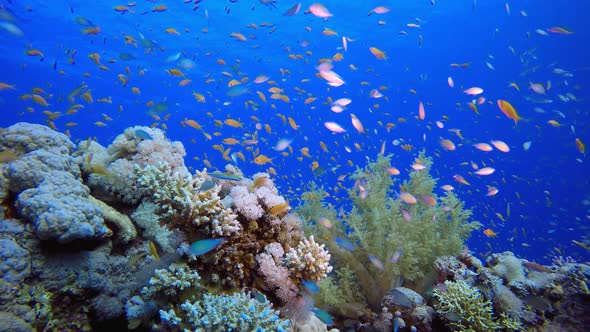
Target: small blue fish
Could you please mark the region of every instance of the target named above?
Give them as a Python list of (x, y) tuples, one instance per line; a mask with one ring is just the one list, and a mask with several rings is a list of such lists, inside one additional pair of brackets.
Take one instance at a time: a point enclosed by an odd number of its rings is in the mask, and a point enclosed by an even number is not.
[(136, 136), (144, 140), (151, 140), (152, 138), (150, 134), (145, 131), (141, 129), (137, 129), (135, 132)]
[(211, 189), (215, 186), (215, 182), (211, 180), (205, 180), (201, 185), (199, 189), (197, 190), (202, 191), (207, 191)]
[(253, 290), (252, 293), (254, 297), (258, 302), (262, 303), (266, 303), (266, 299), (267, 300), (265, 295), (256, 290)]
[(203, 255), (213, 250), (225, 241), (225, 238), (218, 238), (214, 239), (206, 239), (195, 241), (195, 242), (191, 244), (189, 251), (192, 255), (198, 256)]
[(241, 179), (242, 178), (233, 174), (228, 173), (216, 172), (211, 172), (213, 173), (208, 173), (208, 175), (214, 178), (222, 179), (225, 180), (240, 181)]
[(327, 312), (321, 309), (315, 308), (315, 306), (312, 310), (316, 317), (325, 324), (328, 325), (333, 325), (334, 323), (332, 316)]
[(236, 84), (229, 88), (227, 92), (225, 93), (229, 96), (234, 97), (242, 95), (248, 92), (248, 87), (244, 84)]
[(314, 282), (306, 280), (303, 280), (301, 283), (308, 291), (312, 293), (316, 293), (319, 292), (319, 289), (318, 285)]
[(351, 251), (355, 248), (353, 243), (346, 239), (336, 237), (335, 240), (336, 244), (341, 248), (347, 251)]

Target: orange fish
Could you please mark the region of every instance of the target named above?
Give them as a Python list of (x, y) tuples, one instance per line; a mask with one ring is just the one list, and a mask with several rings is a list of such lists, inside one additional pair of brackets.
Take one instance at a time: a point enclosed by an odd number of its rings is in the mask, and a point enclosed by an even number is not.
[(14, 85), (9, 84), (2, 82), (0, 82), (0, 90), (5, 90), (10, 89), (14, 90), (16, 89)]
[(470, 185), (470, 183), (465, 180), (461, 175), (459, 175), (457, 174), (452, 177), (458, 182), (466, 185)]
[(585, 154), (586, 150), (586, 146), (585, 145), (581, 140), (580, 138), (576, 138), (575, 140), (575, 144), (577, 148), (580, 153)]
[(497, 102), (497, 104), (501, 111), (509, 118), (513, 120), (514, 120), (515, 124), (517, 124), (519, 120), (523, 119), (518, 115), (518, 114), (514, 107), (507, 101), (499, 99)]
[(165, 5), (161, 5), (154, 7), (152, 10), (152, 12), (162, 12), (167, 10), (167, 6)]
[(263, 154), (260, 155), (259, 155), (254, 159), (254, 163), (258, 165), (263, 165), (267, 163), (271, 163), (272, 165), (272, 158), (270, 158)]
[(386, 58), (386, 53), (381, 50), (375, 47), (370, 47), (369, 49), (372, 54), (378, 59), (381, 60), (385, 60)]
[(86, 29), (82, 30), (83, 35), (84, 34), (91, 35), (97, 35), (101, 30), (99, 26), (93, 26), (95, 27), (90, 27)]
[(242, 127), (244, 125), (239, 121), (234, 119), (228, 118), (229, 119), (225, 119), (224, 122), (225, 124), (231, 127), (238, 128), (238, 127)]
[(497, 237), (497, 233), (492, 230), (493, 229), (488, 228), (483, 231), (484, 235), (486, 235), (488, 237), (495, 237), (493, 238)]

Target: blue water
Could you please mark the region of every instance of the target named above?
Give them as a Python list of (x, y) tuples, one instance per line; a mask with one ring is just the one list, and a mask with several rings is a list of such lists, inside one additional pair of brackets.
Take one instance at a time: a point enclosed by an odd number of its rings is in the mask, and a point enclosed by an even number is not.
[[(338, 177), (365, 165), (367, 157), (375, 159), (383, 143), (404, 180), (416, 155), (422, 148), (434, 159), (433, 175), (439, 179), (438, 186), (449, 183), (474, 212), (474, 219), (497, 232), (498, 238), (487, 238), (480, 229), (467, 244), (476, 254), (512, 250), (520, 257), (548, 264), (555, 255), (571, 256), (580, 261), (589, 261), (590, 252), (571, 241), (589, 242), (590, 182), (587, 156), (576, 149), (575, 138), (590, 144), (590, 120), (588, 116), (589, 52), (584, 45), (590, 38), (589, 19), (590, 1), (438, 1), (433, 5), (428, 1), (325, 1), (321, 3), (334, 15), (327, 20), (303, 13), (313, 2), (301, 2), (301, 11), (295, 16), (282, 16), (295, 2), (278, 0), (275, 8), (253, 0), (227, 1), (204, 0), (197, 3), (177, 1), (139, 1), (123, 15), (112, 8), (126, 2), (106, 1), (2, 1), (3, 21), (19, 28), (23, 34), (0, 29), (0, 80), (17, 88), (0, 91), (1, 127), (20, 121), (47, 123), (44, 110), (63, 114), (52, 122), (59, 131), (68, 131), (74, 141), (93, 136), (106, 146), (127, 127), (135, 125), (166, 125), (169, 139), (182, 141), (187, 151), (186, 164), (200, 170), (208, 160), (214, 168), (222, 170), (227, 162), (212, 146), (229, 137), (244, 140), (258, 130), (258, 151), (272, 158), (272, 165), (254, 165), (254, 154), (241, 145), (223, 146), (246, 156), (246, 162), (237, 162), (247, 176), (274, 167), (281, 192), (295, 204), (307, 181), (314, 178), (310, 165), (315, 160), (329, 172), (316, 179), (338, 196), (344, 191), (334, 192)], [(334, 69), (347, 83), (335, 88), (316, 76), (318, 61), (340, 52), (345, 59), (334, 63)], [(84, 107), (74, 114), (65, 114), (71, 105), (66, 96), (84, 82), (88, 85), (94, 100), (91, 104), (76, 98)], [(252, 84), (257, 75), (268, 75), (291, 101), (270, 100), (269, 83)], [(501, 139), (512, 148), (509, 153), (478, 151), (471, 144)], [(483, 88), (486, 102), (479, 106), (479, 116), (466, 105), (474, 98), (462, 91), (475, 86)], [(496, 99), (509, 100), (523, 119), (517, 125), (498, 110)], [(247, 93), (230, 98), (227, 83), (232, 79), (249, 78)], [(46, 108), (19, 97), (39, 87), (50, 105)], [(338, 114), (331, 112), (327, 97), (353, 99), (347, 110)], [(293, 153), (286, 156), (272, 149), (280, 138), (292, 138)], [(474, 175), (470, 162), (496, 168), (494, 175), (480, 177)], [(149, 114), (148, 101), (165, 103), (169, 109), (159, 114), (159, 121)], [(184, 78), (170, 76), (165, 70), (179, 68), (193, 82), (181, 88), (177, 84)], [(166, 59), (178, 53), (196, 65), (190, 70)], [(331, 134), (322, 123), (335, 120), (348, 131), (343, 134)], [(101, 28), (97, 35), (83, 34), (80, 17)], [(350, 123), (350, 112), (358, 116), (368, 132), (358, 134)], [(216, 126), (213, 120), (239, 119), (244, 127)], [(530, 83), (548, 84), (552, 86), (543, 96), (529, 89)], [(456, 151), (445, 151), (439, 144), (441, 138), (450, 139), (457, 145)], [(574, 34), (537, 33), (556, 26), (564, 27)], [(377, 60), (368, 50), (375, 46), (386, 53), (386, 60)], [(181, 125), (184, 119), (193, 119), (203, 126), (203, 131)], [(87, 56), (96, 52), (108, 70), (102, 70)], [(377, 5), (388, 6), (390, 13), (367, 15)], [(141, 34), (156, 45), (151, 51), (140, 45)], [(292, 117), (298, 126), (295, 131), (276, 114)], [(418, 102), (426, 104), (426, 119), (418, 120)], [(411, 153), (391, 143), (396, 139), (413, 146)], [(453, 180), (455, 174), (463, 175), (472, 185), (466, 187)], [(486, 198), (487, 185), (499, 187), (499, 194)], [(368, 92), (382, 87), (383, 98), (372, 99)], [(298, 159), (302, 147), (308, 147), (312, 158)], [(26, 55), (26, 49), (39, 49), (44, 57)], [(198, 103), (191, 92), (204, 94), (206, 103)], [(126, 62), (118, 57), (123, 51), (136, 57)], [(248, 38), (243, 42), (229, 36), (236, 31)], [(256, 124), (269, 125), (272, 133), (256, 129)], [(117, 75), (126, 74), (129, 83), (123, 87)], [(347, 51), (342, 49), (342, 36), (350, 38)], [(336, 36), (322, 35), (324, 27), (337, 32)], [(158, 5), (167, 5), (167, 11), (151, 12)], [(255, 91), (262, 91), (268, 100), (262, 103)], [(450, 67), (452, 63), (469, 63), (467, 68)], [(446, 84), (449, 75), (456, 82), (453, 89)], [(306, 106), (303, 100), (312, 96), (318, 99)], [(532, 141), (529, 151), (523, 151), (523, 142)], [(112, 103), (101, 103), (96, 100), (110, 96)], [(132, 36), (136, 43), (125, 44), (125, 36)], [(344, 188), (354, 185), (349, 179), (340, 183)], [(448, 129), (460, 129), (463, 140)], [(323, 152), (318, 142), (324, 142), (330, 152)], [(553, 73), (556, 68), (568, 71), (568, 75)], [(559, 121), (559, 128), (547, 124), (549, 120)], [(436, 128), (436, 120), (444, 122), (444, 129)], [(512, 81), (520, 87), (520, 92), (509, 86)], [(131, 87), (139, 87), (141, 94), (133, 94)], [(388, 132), (385, 127), (388, 122), (396, 125)], [(164, 32), (173, 27), (179, 35)], [(421, 25), (416, 28), (406, 27), (408, 23)], [(244, 105), (251, 100), (258, 108)], [(103, 127), (95, 125), (98, 120), (107, 124)], [(213, 135), (209, 141), (203, 133)]]

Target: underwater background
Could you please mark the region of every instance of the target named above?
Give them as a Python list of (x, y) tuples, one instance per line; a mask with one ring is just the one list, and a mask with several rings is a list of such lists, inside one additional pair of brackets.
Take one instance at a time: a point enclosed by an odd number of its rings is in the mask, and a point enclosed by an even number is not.
[[(237, 165), (246, 178), (263, 171), (270, 175), (279, 192), (295, 211), (312, 180), (326, 191), (326, 200), (338, 210), (350, 210), (349, 191), (359, 190), (359, 178), (350, 175), (382, 155), (390, 155), (390, 166), (399, 170), (398, 181), (408, 180), (414, 166), (431, 158), (430, 175), (437, 180), (433, 193), (441, 197), (449, 187), (472, 213), (470, 220), (483, 224), (465, 242), (465, 250), (484, 260), (491, 254), (512, 251), (517, 257), (546, 266), (562, 255), (581, 263), (590, 260), (590, 181), (586, 145), (590, 140), (590, 122), (587, 89), (589, 82), (590, 1), (486, 1), (482, 0), (350, 1), (295, 2), (282, 0), (122, 1), (0, 1), (0, 128), (20, 122), (40, 123), (65, 134), (76, 144), (90, 139), (107, 147), (128, 127), (142, 126), (162, 129), (169, 140), (182, 142), (186, 151), (185, 165), (193, 171), (226, 172), (225, 164)], [(397, 182), (390, 195), (397, 197), (405, 191)]]

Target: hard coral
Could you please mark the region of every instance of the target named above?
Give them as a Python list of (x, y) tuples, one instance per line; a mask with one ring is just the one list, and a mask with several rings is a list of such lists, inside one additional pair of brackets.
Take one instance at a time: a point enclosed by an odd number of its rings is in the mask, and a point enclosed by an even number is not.
[(141, 292), (143, 297), (148, 298), (152, 298), (158, 296), (171, 297), (179, 294), (189, 288), (199, 286), (200, 276), (196, 271), (192, 270), (185, 264), (171, 264), (168, 269), (160, 269), (154, 271), (155, 275), (149, 281), (148, 286), (144, 287)]
[(162, 324), (173, 331), (194, 330), (205, 331), (286, 331), (289, 325), (289, 321), (280, 319), (278, 312), (272, 309), (271, 303), (267, 300), (263, 302), (253, 299), (245, 293), (236, 293), (232, 295), (203, 295), (201, 301), (192, 302), (186, 301), (175, 309), (161, 310), (160, 315)]
[(75, 240), (86, 239), (104, 239), (111, 236), (112, 232), (106, 226), (100, 209), (89, 200), (89, 189), (70, 174), (62, 171), (53, 171), (38, 187), (25, 190), (17, 197), (16, 205), (22, 215), (32, 221), (37, 236), (43, 240), (55, 240), (60, 243), (67, 243)]
[(285, 263), (294, 273), (297, 278), (310, 281), (317, 281), (326, 277), (328, 273), (332, 271), (332, 268), (329, 263), (330, 259), (330, 255), (326, 249), (324, 244), (321, 245), (315, 242), (314, 237), (310, 235), (310, 238), (301, 240), (296, 248), (290, 248), (285, 257)]
[(295, 297), (298, 291), (297, 282), (291, 278), (291, 271), (285, 266), (282, 263), (284, 256), (284, 251), (282, 247), (279, 243), (270, 243), (265, 248), (265, 252), (261, 253), (256, 256), (256, 261), (258, 262), (260, 274), (264, 277), (265, 282), (268, 288), (279, 297), (279, 299), (285, 303)]
[[(435, 306), (437, 313), (450, 318), (448, 321), (448, 325), (455, 330), (464, 331), (492, 331), (501, 327), (495, 320), (493, 313), (491, 302), (483, 298), (481, 292), (476, 288), (472, 287), (464, 281), (445, 281), (446, 290), (442, 291), (436, 288), (432, 296), (436, 299)], [(454, 316), (458, 317), (456, 320)]]
[[(183, 158), (186, 154), (182, 143), (169, 141), (162, 130), (154, 128), (136, 126), (125, 130), (123, 134), (119, 135), (110, 146), (105, 149), (97, 147), (90, 141), (86, 141), (79, 146), (80, 163), (97, 164), (104, 167), (110, 176), (98, 174), (90, 174), (89, 183), (94, 189), (128, 204), (137, 204), (145, 194), (145, 191), (138, 190), (130, 179), (134, 176), (136, 165), (141, 169), (147, 166), (157, 167), (160, 162), (168, 165), (170, 173), (176, 174), (181, 178), (190, 178), (190, 174), (184, 164)], [(100, 158), (94, 159), (94, 154), (100, 152)], [(105, 158), (106, 153), (109, 157)]]
[(9, 149), (13, 150), (18, 154), (24, 154), (36, 150), (42, 149), (55, 154), (68, 154), (72, 152), (75, 146), (65, 134), (56, 131), (48, 127), (43, 125), (20, 122), (7, 128), (0, 136), (0, 145), (5, 149)]

